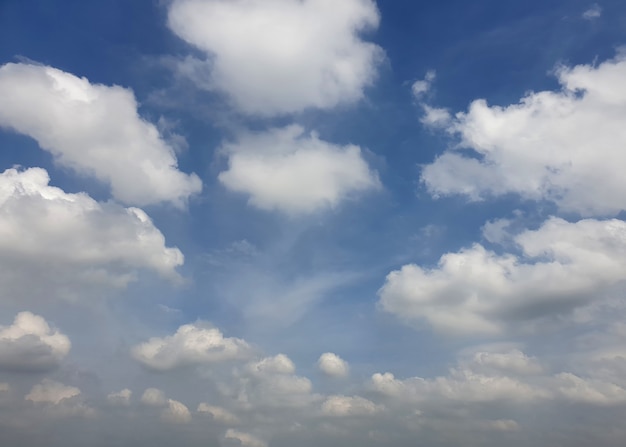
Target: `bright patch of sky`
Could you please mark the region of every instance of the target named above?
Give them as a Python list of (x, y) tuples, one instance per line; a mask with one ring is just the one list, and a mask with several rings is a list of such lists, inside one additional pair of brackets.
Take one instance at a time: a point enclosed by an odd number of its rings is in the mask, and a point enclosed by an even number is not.
[(254, 447), (311, 446), (552, 446), (625, 446), (626, 388), (626, 175), (626, 3), (616, 0), (495, 1), (321, 0), (113, 0), (106, 2), (25, 0), (0, 2), (0, 445), (62, 447), (126, 445)]

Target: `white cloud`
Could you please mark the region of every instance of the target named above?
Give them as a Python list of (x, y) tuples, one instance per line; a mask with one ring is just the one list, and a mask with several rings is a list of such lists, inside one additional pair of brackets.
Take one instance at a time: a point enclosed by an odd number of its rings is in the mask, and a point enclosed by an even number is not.
[(95, 409), (88, 406), (84, 401), (84, 397), (78, 388), (70, 386), (48, 379), (44, 379), (38, 384), (34, 385), (29, 393), (24, 398), (43, 410), (48, 415), (56, 417), (90, 417), (96, 414)]
[(229, 425), (234, 425), (239, 424), (239, 419), (233, 414), (227, 410), (223, 408), (217, 406), (213, 406), (206, 403), (200, 403), (197, 408), (197, 412), (202, 413), (206, 413), (210, 415), (214, 421), (224, 424)]
[(337, 395), (335, 396), (330, 396), (322, 403), (322, 413), (328, 416), (344, 417), (349, 416), (363, 416), (375, 414), (383, 410), (383, 407), (375, 404), (369, 400), (358, 396), (347, 396)]
[(322, 0), (173, 0), (169, 10), (168, 23), (174, 34), (207, 53), (208, 60), (204, 69), (198, 69), (199, 61), (190, 58), (182, 63), (181, 70), (195, 72), (200, 85), (225, 92), (240, 110), (247, 113), (267, 116), (297, 112), (310, 107), (327, 109), (342, 103), (350, 103), (362, 98), (364, 88), (372, 84), (376, 77), (376, 67), (384, 53), (380, 47), (359, 38), (360, 31), (377, 28), (380, 16), (372, 0), (344, 0), (337, 2)]
[(585, 379), (570, 373), (561, 373), (556, 376), (556, 387), (559, 393), (565, 398), (573, 402), (584, 403), (595, 405), (617, 405), (626, 403), (626, 389), (617, 385), (612, 383), (594, 379)]
[(267, 374), (291, 374), (295, 373), (295, 365), (289, 357), (283, 354), (279, 354), (272, 357), (267, 357), (260, 360), (258, 362), (250, 363), (247, 368), (251, 373), (256, 375)]
[(347, 362), (337, 355), (333, 353), (325, 353), (320, 356), (317, 364), (320, 371), (327, 375), (331, 377), (346, 377), (349, 373), (349, 366)]
[(8, 392), (11, 388), (9, 384), (4, 382), (0, 382), (0, 392)]
[(593, 20), (599, 18), (602, 14), (602, 10), (601, 6), (596, 3), (597, 4), (593, 4), (590, 8), (583, 12), (582, 17), (587, 20)]
[(267, 447), (267, 443), (252, 435), (251, 434), (232, 429), (228, 429), (224, 436), (226, 440), (234, 441), (238, 442), (240, 446), (245, 447)]
[(291, 214), (310, 213), (320, 209), (337, 206), (340, 202), (358, 193), (381, 188), (377, 173), (371, 170), (361, 154), (361, 149), (355, 145), (340, 146), (321, 140), (314, 134), (306, 135), (300, 126), (295, 125), (280, 129), (275, 129), (262, 133), (252, 133), (241, 135), (236, 143), (227, 144), (224, 148), (229, 158), (229, 166), (227, 170), (219, 174), (219, 179), (228, 189), (248, 195), (250, 204), (265, 210), (278, 210)]
[(518, 349), (513, 349), (502, 352), (484, 351), (475, 352), (470, 361), (471, 368), (476, 371), (491, 372), (496, 371), (508, 373), (512, 373), (516, 375), (530, 375), (542, 373), (543, 369), (537, 359), (528, 356)]
[(118, 392), (114, 392), (107, 395), (107, 400), (111, 405), (120, 406), (126, 406), (130, 405), (130, 400), (133, 392), (129, 389), (124, 389)]
[(308, 378), (295, 375), (295, 365), (285, 354), (280, 354), (273, 357), (269, 357), (247, 364), (239, 376), (239, 381), (229, 393), (235, 395), (239, 405), (245, 409), (262, 408), (297, 408), (305, 407), (317, 400), (319, 396), (312, 394), (313, 386)]
[(186, 424), (190, 422), (192, 418), (191, 414), (187, 407), (179, 401), (168, 399), (167, 406), (163, 411), (161, 415), (162, 420), (172, 423), (182, 424)]
[(164, 237), (144, 212), (137, 208), (126, 208), (110, 203), (100, 204), (84, 193), (70, 194), (49, 185), (49, 178), (45, 169), (31, 168), (24, 171), (9, 169), (0, 174), (0, 281), (5, 291), (5, 299), (38, 296), (49, 296), (53, 289), (63, 291), (57, 294), (69, 297), (80, 295), (79, 285), (98, 285), (123, 287), (135, 277), (137, 270), (144, 269), (154, 270), (163, 276), (175, 280), (180, 279), (175, 268), (183, 263), (183, 255), (177, 248), (166, 248)]
[(152, 369), (164, 371), (186, 366), (195, 366), (235, 359), (245, 358), (249, 355), (250, 347), (243, 339), (224, 337), (219, 330), (201, 323), (182, 325), (174, 335), (159, 338), (155, 337), (146, 342), (134, 347), (132, 351), (133, 357), (144, 365)]
[(163, 391), (155, 388), (147, 388), (144, 392), (140, 400), (142, 404), (149, 406), (157, 407), (161, 407), (167, 405), (167, 400), (165, 395)]
[[(562, 87), (562, 91), (545, 91), (527, 94), (519, 103), (504, 107), (490, 106), (483, 100), (473, 101), (467, 113), (460, 113), (448, 121), (437, 119), (435, 123), (444, 125), (448, 132), (461, 138), (459, 146), (445, 153), (423, 169), (421, 178), (433, 196), (461, 194), (472, 200), (480, 200), (487, 197), (515, 193), (526, 199), (553, 201), (563, 210), (589, 216), (615, 214), (626, 208), (626, 179), (622, 168), (626, 163), (626, 156), (623, 148), (626, 144), (626, 131), (623, 124), (626, 119), (626, 55), (620, 55), (597, 66), (581, 65), (571, 68), (563, 67), (556, 72)], [(471, 148), (479, 157), (464, 154), (463, 148)]]
[(577, 308), (608, 297), (612, 288), (626, 280), (626, 261), (623, 254), (626, 250), (626, 222), (619, 220), (586, 220), (570, 223), (558, 218), (551, 218), (536, 230), (526, 230), (513, 238), (524, 255), (520, 256), (509, 254), (499, 255), (477, 244), (457, 252), (443, 255), (435, 268), (427, 269), (411, 264), (389, 274), (379, 293), (382, 308), (412, 324), (419, 325), (426, 321), (438, 331), (455, 334), (498, 334), (510, 325), (545, 317), (565, 316)]
[(6, 64), (0, 68), (0, 125), (34, 138), (42, 148), (52, 153), (57, 163), (73, 169), (82, 175), (92, 175), (111, 186), (112, 193), (115, 198), (127, 204), (144, 205), (167, 201), (182, 206), (189, 196), (201, 190), (201, 181), (197, 176), (184, 174), (177, 169), (177, 162), (173, 148), (165, 142), (154, 125), (142, 119), (138, 114), (136, 101), (132, 92), (121, 87), (92, 84), (87, 80), (51, 67), (25, 64)]
[(0, 369), (23, 371), (45, 371), (56, 368), (69, 352), (71, 347), (71, 343), (68, 337), (58, 331), (51, 328), (43, 317), (28, 312), (20, 312), (15, 318), (12, 325), (4, 327), (0, 326)]
[(436, 71), (431, 70), (426, 73), (425, 79), (416, 81), (412, 85), (411, 89), (413, 96), (417, 99), (421, 99), (431, 88), (432, 84), (436, 78)]
[(25, 396), (25, 400), (31, 401), (35, 403), (52, 404), (56, 405), (60, 403), (64, 400), (73, 398), (78, 396), (82, 393), (78, 388), (64, 385), (64, 384), (48, 379), (44, 379), (38, 384), (33, 387), (29, 394)]
[(449, 375), (428, 379), (417, 377), (402, 380), (396, 379), (392, 373), (377, 373), (373, 375), (371, 381), (373, 389), (385, 395), (408, 402), (431, 402), (454, 401), (466, 403), (480, 403), (500, 401), (517, 402), (528, 402), (540, 399), (546, 399), (551, 397), (550, 393), (544, 389), (508, 376), (477, 373), (469, 369), (460, 368), (451, 370)]

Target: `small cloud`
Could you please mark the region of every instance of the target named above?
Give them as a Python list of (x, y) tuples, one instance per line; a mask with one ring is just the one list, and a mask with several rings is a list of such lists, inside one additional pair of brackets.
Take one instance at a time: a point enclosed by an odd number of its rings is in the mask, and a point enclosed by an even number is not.
[(419, 80), (413, 83), (412, 87), (412, 91), (414, 98), (418, 99), (429, 91), (431, 87), (433, 82), (436, 78), (436, 72), (433, 70), (429, 70), (426, 74), (425, 78), (423, 80)]
[(328, 376), (336, 378), (346, 377), (349, 372), (349, 367), (348, 363), (337, 355), (333, 353), (325, 353), (320, 356), (318, 363), (318, 367), (321, 372)]
[(602, 9), (598, 3), (594, 4), (582, 14), (582, 17), (587, 20), (593, 20), (598, 18), (601, 17), (602, 13)]

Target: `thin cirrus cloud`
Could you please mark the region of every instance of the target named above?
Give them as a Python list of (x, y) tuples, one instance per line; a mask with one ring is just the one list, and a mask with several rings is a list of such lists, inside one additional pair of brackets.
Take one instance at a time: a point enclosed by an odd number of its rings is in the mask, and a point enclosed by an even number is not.
[(200, 179), (194, 174), (188, 175), (178, 170), (174, 149), (160, 135), (156, 127), (140, 117), (137, 110), (138, 106), (132, 91), (118, 86), (108, 86), (90, 83), (87, 79), (51, 67), (19, 63), (0, 66), (0, 126), (31, 137), (37, 141), (41, 148), (51, 153), (58, 164), (70, 168), (83, 175), (92, 176), (110, 185), (113, 197), (124, 203), (141, 206), (163, 202), (169, 202), (182, 207), (190, 196), (200, 191), (202, 186)]
[(370, 168), (362, 156), (360, 147), (353, 145), (341, 146), (321, 140), (315, 133), (307, 135), (302, 127), (295, 125), (274, 129), (259, 133), (249, 133), (240, 135), (237, 141), (225, 144), (223, 150), (228, 157), (228, 169), (219, 174), (219, 181), (230, 190), (247, 195), (251, 205), (264, 210), (276, 210), (292, 215), (312, 213), (321, 209), (333, 208), (350, 197), (380, 188), (378, 174)]
[[(0, 174), (0, 267), (0, 281), (5, 291), (5, 299), (20, 298), (20, 294), (49, 296), (51, 290), (66, 291), (65, 297), (80, 297), (80, 286), (124, 287), (135, 278), (139, 270), (150, 270), (176, 282), (180, 278), (175, 269), (183, 263), (183, 254), (176, 248), (166, 247), (164, 236), (141, 209), (124, 207), (111, 203), (99, 203), (84, 193), (71, 194), (49, 184), (48, 173), (39, 167), (25, 170), (9, 169)], [(37, 283), (31, 280), (37, 276)]]
[(47, 371), (57, 368), (70, 351), (71, 343), (68, 337), (57, 330), (51, 328), (43, 317), (27, 312), (20, 312), (15, 318), (12, 324), (8, 326), (0, 327), (0, 370), (26, 372), (40, 372)]
[[(173, 0), (168, 10), (168, 24), (173, 33), (206, 53), (206, 63), (189, 57), (181, 63), (180, 70), (191, 72), (200, 85), (226, 93), (237, 108), (245, 113), (266, 116), (294, 113), (309, 108), (329, 109), (344, 103), (351, 103), (362, 98), (364, 88), (372, 84), (376, 78), (378, 64), (385, 54), (379, 46), (361, 39), (361, 32), (377, 28), (380, 19), (376, 4), (370, 0), (343, 0), (339, 2), (324, 0), (237, 0), (233, 1), (213, 0)], [(208, 66), (199, 71), (197, 64)]]
[[(488, 105), (485, 100), (475, 100), (466, 112), (461, 112), (452, 117), (435, 108), (430, 108), (423, 122), (439, 127), (460, 138), (459, 146), (444, 153), (431, 164), (424, 166), (421, 179), (433, 196), (463, 195), (473, 201), (513, 193), (527, 199), (552, 201), (562, 210), (587, 216), (600, 215), (615, 215), (626, 208), (626, 179), (622, 168), (626, 162), (626, 131), (623, 125), (626, 115), (626, 56), (620, 54), (615, 58), (596, 65), (580, 65), (573, 67), (562, 67), (557, 70), (557, 78), (563, 88), (559, 91), (545, 91), (529, 93), (519, 103), (504, 107)], [(479, 157), (464, 155), (465, 148), (475, 151)]]
[(434, 269), (425, 269), (411, 263), (389, 274), (384, 285), (379, 292), (381, 308), (418, 327), (426, 322), (439, 332), (458, 335), (477, 334), (497, 335), (518, 325), (542, 318), (568, 317), (575, 309), (612, 297), (613, 288), (626, 280), (626, 263), (623, 254), (626, 249), (626, 222), (617, 219), (603, 220), (589, 219), (571, 223), (559, 218), (551, 218), (536, 230), (525, 230), (512, 238), (523, 254), (518, 256), (511, 254), (497, 254), (477, 244), (458, 252), (445, 254)]

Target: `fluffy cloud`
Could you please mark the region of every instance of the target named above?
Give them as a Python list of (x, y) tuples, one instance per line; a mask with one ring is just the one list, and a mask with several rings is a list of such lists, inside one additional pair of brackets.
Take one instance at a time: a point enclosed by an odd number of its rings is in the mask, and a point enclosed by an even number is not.
[(377, 28), (379, 20), (377, 8), (372, 0), (343, 0), (339, 2), (324, 0), (173, 0), (169, 10), (168, 23), (173, 32), (189, 43), (206, 52), (208, 69), (198, 70), (198, 61), (190, 59), (183, 63), (182, 71), (201, 71), (199, 82), (209, 88), (226, 92), (239, 109), (248, 113), (268, 116), (296, 112), (311, 107), (326, 109), (342, 103), (354, 102), (363, 96), (363, 89), (375, 80), (377, 64), (384, 54), (381, 48), (360, 38), (360, 31)]
[(21, 312), (16, 316), (12, 325), (5, 327), (0, 326), (0, 369), (22, 371), (46, 371), (57, 367), (69, 352), (71, 345), (69, 338), (58, 331), (51, 329), (45, 319), (29, 312)]
[(162, 411), (161, 417), (164, 421), (172, 423), (183, 424), (189, 423), (191, 420), (191, 414), (187, 407), (179, 401), (168, 399), (166, 408)]
[(233, 441), (237, 442), (239, 446), (246, 447), (267, 447), (267, 443), (252, 435), (251, 434), (232, 429), (228, 429), (224, 436), (226, 441)]
[(31, 390), (29, 394), (25, 396), (25, 400), (31, 401), (37, 403), (59, 404), (64, 400), (78, 396), (82, 393), (77, 387), (67, 386), (61, 383), (47, 379), (43, 379), (42, 382), (34, 386)]
[(273, 408), (302, 408), (317, 400), (319, 396), (312, 394), (313, 386), (309, 379), (295, 374), (295, 365), (285, 354), (280, 354), (273, 357), (269, 357), (248, 364), (239, 374), (238, 383), (230, 390), (230, 394), (235, 395), (239, 406), (244, 409)]
[(305, 135), (303, 128), (295, 125), (280, 129), (275, 129), (262, 133), (253, 133), (242, 135), (236, 143), (227, 144), (224, 149), (229, 158), (229, 166), (227, 170), (219, 174), (219, 179), (228, 189), (248, 195), (250, 204), (259, 208), (269, 210), (279, 210), (290, 214), (309, 213), (323, 208), (337, 206), (341, 201), (358, 193), (379, 188), (380, 183), (376, 172), (371, 170), (361, 154), (361, 149), (355, 145), (340, 146), (320, 140), (315, 134)]
[(349, 366), (347, 362), (337, 355), (333, 353), (324, 353), (319, 357), (317, 364), (320, 371), (327, 375), (331, 377), (346, 377), (349, 372)]
[(44, 169), (32, 168), (24, 171), (9, 169), (0, 174), (0, 282), (4, 289), (4, 300), (23, 293), (46, 296), (51, 293), (50, 283), (62, 290), (64, 295), (70, 297), (78, 294), (77, 285), (101, 285), (122, 287), (132, 280), (139, 269), (149, 269), (171, 279), (179, 279), (175, 268), (183, 263), (183, 255), (177, 248), (166, 248), (164, 237), (144, 212), (137, 208), (126, 208), (110, 203), (100, 204), (84, 193), (70, 194), (49, 185), (49, 177)]
[(626, 250), (626, 222), (619, 220), (586, 220), (570, 223), (558, 218), (551, 218), (538, 229), (524, 231), (513, 238), (521, 251), (521, 257), (510, 254), (499, 255), (477, 244), (469, 248), (442, 256), (437, 267), (427, 270), (411, 263), (389, 274), (379, 293), (382, 308), (415, 325), (426, 321), (438, 331), (461, 334), (475, 333), (492, 334), (501, 332), (507, 325), (545, 317), (563, 316), (575, 309), (606, 297), (613, 287), (626, 280), (626, 261), (623, 254)]
[(239, 419), (229, 411), (223, 408), (215, 406), (210, 405), (206, 403), (200, 403), (197, 408), (197, 412), (209, 414), (213, 420), (219, 423), (229, 425), (234, 425), (239, 423)]
[(131, 91), (117, 86), (112, 87), (91, 83), (87, 80), (51, 67), (23, 64), (6, 64), (0, 68), (0, 125), (34, 138), (42, 148), (52, 153), (56, 162), (85, 175), (92, 175), (111, 186), (113, 197), (128, 204), (143, 205), (167, 201), (181, 206), (190, 195), (201, 191), (201, 181), (197, 176), (184, 174), (177, 169), (177, 161), (173, 149), (163, 140), (155, 126), (142, 119), (138, 114), (136, 101)]
[[(462, 194), (473, 200), (513, 193), (532, 200), (546, 199), (555, 202), (562, 210), (576, 212), (586, 216), (615, 214), (626, 208), (626, 179), (622, 168), (626, 163), (626, 132), (623, 123), (626, 118), (626, 88), (623, 80), (626, 76), (626, 55), (621, 55), (597, 66), (582, 65), (571, 68), (563, 67), (556, 72), (563, 90), (530, 93), (518, 103), (506, 107), (490, 106), (483, 100), (474, 101), (467, 112), (446, 120), (444, 114), (435, 123), (461, 139), (458, 147), (445, 153), (423, 169), (421, 179), (434, 196)], [(465, 155), (463, 148), (474, 150), (474, 155)]]
[(182, 325), (174, 335), (159, 338), (155, 337), (133, 348), (132, 353), (134, 358), (149, 368), (162, 371), (170, 370), (186, 366), (195, 366), (235, 359), (245, 358), (249, 353), (250, 347), (245, 341), (237, 338), (225, 338), (219, 330), (201, 323)]
[(95, 415), (95, 410), (87, 405), (81, 392), (78, 388), (70, 386), (48, 379), (44, 379), (38, 384), (34, 385), (29, 393), (23, 398), (27, 401), (29, 401), (39, 408), (43, 409), (47, 414), (56, 417), (73, 417), (77, 416), (84, 417), (89, 417)]
[(133, 392), (129, 389), (124, 389), (120, 391), (108, 394), (107, 396), (107, 400), (111, 405), (120, 406), (126, 406), (130, 405), (130, 400)]
[(149, 406), (158, 407), (166, 405), (167, 401), (166, 397), (163, 391), (155, 388), (147, 388), (144, 392), (140, 400), (142, 404)]
[(322, 405), (322, 414), (329, 416), (345, 417), (348, 416), (359, 416), (372, 415), (381, 411), (383, 408), (364, 398), (357, 396), (352, 396), (354, 397), (337, 395), (328, 397)]
[(372, 385), (375, 390), (383, 394), (402, 400), (413, 402), (427, 402), (436, 403), (446, 400), (467, 403), (480, 403), (501, 401), (516, 402), (527, 402), (551, 397), (548, 391), (505, 375), (490, 375), (477, 373), (469, 369), (452, 369), (449, 375), (430, 379), (416, 377), (398, 381), (392, 373), (377, 373), (372, 376)]

